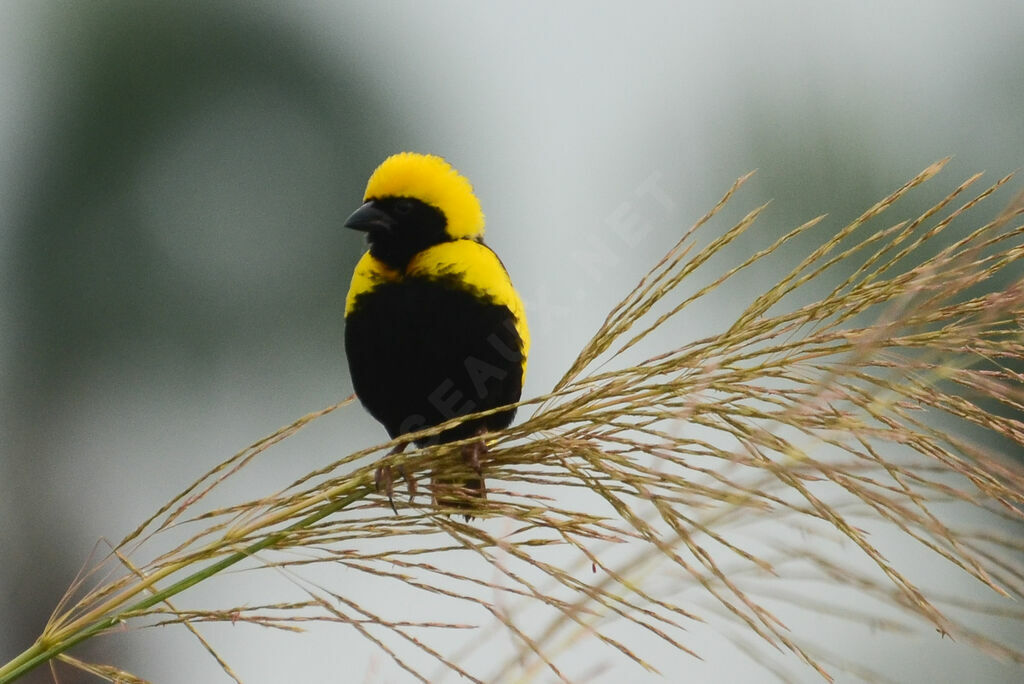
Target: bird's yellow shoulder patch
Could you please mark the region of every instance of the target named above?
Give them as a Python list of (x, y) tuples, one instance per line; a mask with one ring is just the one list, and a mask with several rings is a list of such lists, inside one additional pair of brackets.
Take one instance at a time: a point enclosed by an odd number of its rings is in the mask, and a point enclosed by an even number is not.
[(413, 257), (406, 270), (407, 277), (443, 278), (451, 276), (468, 289), (476, 290), (495, 303), (506, 306), (514, 316), (516, 329), (522, 341), (524, 360), (529, 352), (530, 340), (524, 306), (500, 260), (490, 248), (476, 241), (463, 239), (437, 244), (424, 250)]
[(402, 152), (389, 157), (380, 164), (370, 177), (364, 195), (364, 201), (389, 197), (410, 197), (424, 202), (440, 210), (446, 217), (446, 231), (452, 239), (480, 238), (484, 232), (484, 214), (468, 180), (456, 171), (443, 157), (407, 152)]
[(356, 298), (361, 294), (371, 291), (380, 284), (399, 280), (402, 276), (366, 251), (358, 262), (354, 271), (346, 300), (345, 314), (347, 317), (354, 307)]

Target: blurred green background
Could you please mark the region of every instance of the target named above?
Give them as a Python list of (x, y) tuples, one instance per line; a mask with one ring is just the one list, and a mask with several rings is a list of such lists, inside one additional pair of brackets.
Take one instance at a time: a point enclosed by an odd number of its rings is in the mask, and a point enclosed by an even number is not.
[[(342, 350), (342, 302), (362, 239), (339, 228), (377, 162), (403, 148), (444, 155), (474, 183), (488, 217), (488, 241), (499, 252), (527, 302), (534, 342), (526, 395), (549, 389), (610, 308), (738, 175), (760, 168), (733, 210), (737, 215), (772, 197), (765, 219), (735, 249), (750, 254), (798, 223), (826, 211), (837, 228), (939, 157), (956, 156), (932, 193), (942, 194), (971, 172), (988, 169), (993, 180), (1024, 162), (1024, 4), (1018, 0), (973, 2), (567, 3), (128, 2), (6, 2), (0, 3), (0, 362), (3, 392), (0, 419), (0, 662), (27, 646), (101, 537), (116, 541), (199, 474), (245, 445), (308, 412), (335, 402), (351, 392)], [(246, 682), (325, 681), (342, 670), (361, 681), (404, 681), (400, 672), (352, 631), (336, 628), (304, 638), (231, 627), (208, 630)], [(159, 682), (226, 680), (182, 628), (99, 639), (81, 652)], [(1018, 671), (933, 638), (909, 647), (847, 643), (850, 654), (889, 664), (898, 681), (1017, 681)], [(277, 449), (258, 491), (267, 491), (354, 448), (382, 441), (383, 431), (358, 409), (332, 418)], [(679, 671), (696, 680), (753, 671), (710, 643), (707, 663), (683, 660)], [(693, 338), (721, 327), (710, 312), (686, 323)], [(314, 642), (330, 655), (307, 655)]]

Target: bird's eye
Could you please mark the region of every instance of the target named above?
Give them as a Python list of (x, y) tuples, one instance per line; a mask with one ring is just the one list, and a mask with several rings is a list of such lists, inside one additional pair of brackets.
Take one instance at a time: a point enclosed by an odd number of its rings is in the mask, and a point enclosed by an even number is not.
[(409, 198), (399, 198), (394, 205), (394, 210), (401, 215), (409, 215), (413, 210), (414, 204)]

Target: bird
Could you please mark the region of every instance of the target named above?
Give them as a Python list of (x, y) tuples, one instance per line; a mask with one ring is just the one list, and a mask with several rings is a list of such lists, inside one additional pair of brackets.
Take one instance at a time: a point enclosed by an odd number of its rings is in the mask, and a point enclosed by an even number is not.
[[(361, 205), (344, 222), (345, 227), (366, 233), (367, 250), (355, 266), (345, 304), (345, 348), (354, 392), (369, 414), (383, 425), (391, 439), (459, 417), (519, 402), (531, 343), (523, 304), (500, 258), (483, 242), (485, 215), (469, 181), (441, 156), (404, 151), (387, 157), (370, 175)], [(416, 438), (417, 446), (473, 439), (460, 447), (463, 462), (475, 472), (461, 484), (435, 470), (431, 485), (435, 505), (468, 510), (487, 495), (480, 459), (487, 453), (486, 434), (510, 426), (516, 410), (512, 407), (462, 422), (431, 437)], [(395, 514), (392, 467), (383, 464), (375, 471), (376, 490), (385, 492)], [(400, 466), (412, 500), (416, 493), (416, 481)], [(409, 442), (402, 442), (391, 454), (400, 453)]]

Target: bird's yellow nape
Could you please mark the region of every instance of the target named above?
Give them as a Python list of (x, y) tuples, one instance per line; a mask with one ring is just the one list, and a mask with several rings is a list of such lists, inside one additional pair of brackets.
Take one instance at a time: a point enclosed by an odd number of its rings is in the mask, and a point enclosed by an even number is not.
[(424, 202), (440, 210), (446, 217), (446, 233), (453, 239), (482, 237), (484, 230), (484, 214), (468, 180), (456, 171), (443, 157), (407, 152), (403, 152), (387, 157), (370, 176), (364, 196), (364, 201), (389, 197), (410, 197)]

